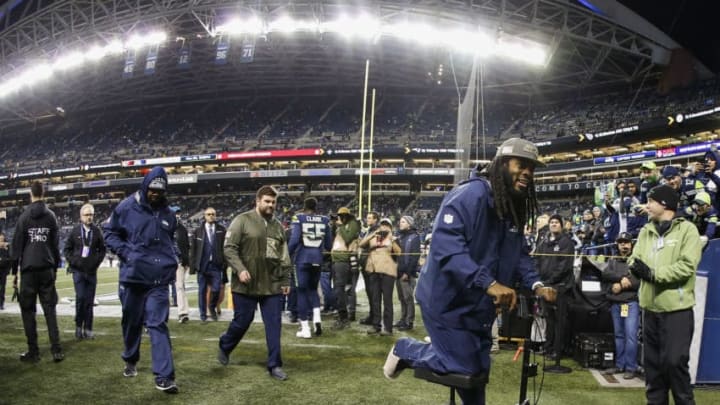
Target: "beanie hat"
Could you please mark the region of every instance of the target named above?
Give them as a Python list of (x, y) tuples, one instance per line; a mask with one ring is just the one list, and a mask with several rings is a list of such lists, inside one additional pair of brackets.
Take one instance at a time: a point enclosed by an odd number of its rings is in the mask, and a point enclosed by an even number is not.
[(554, 219), (559, 221), (561, 226), (565, 225), (564, 224), (562, 216), (561, 216), (558, 214), (554, 214), (549, 218), (548, 222)]
[(666, 210), (676, 211), (677, 209), (680, 198), (679, 193), (671, 187), (667, 185), (660, 185), (651, 189), (646, 197), (655, 201), (664, 206)]
[(406, 221), (410, 227), (411, 228), (413, 228), (415, 224), (415, 222), (413, 218), (410, 216), (406, 215), (401, 217), (401, 219)]

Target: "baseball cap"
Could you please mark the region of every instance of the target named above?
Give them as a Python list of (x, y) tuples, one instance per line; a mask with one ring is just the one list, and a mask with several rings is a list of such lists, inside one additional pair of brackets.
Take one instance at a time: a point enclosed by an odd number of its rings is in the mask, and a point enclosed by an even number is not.
[(632, 234), (631, 234), (628, 232), (622, 232), (617, 236), (616, 241), (617, 242), (631, 242), (633, 238)]
[(641, 164), (641, 169), (655, 170), (656, 169), (656, 165), (654, 162), (650, 161), (646, 161)]
[(675, 167), (670, 165), (666, 165), (662, 170), (662, 177), (667, 179), (672, 177), (679, 176), (680, 174), (679, 170)]
[(182, 208), (180, 206), (174, 205), (172, 206), (170, 206), (169, 209), (174, 212), (177, 213), (182, 211)]
[(148, 189), (165, 191), (167, 186), (166, 181), (163, 177), (157, 177), (152, 180), (151, 181), (148, 186)]
[(539, 160), (539, 152), (536, 145), (526, 140), (518, 138), (510, 138), (501, 144), (498, 148), (496, 153), (496, 157), (517, 157), (526, 159), (534, 162), (536, 166), (542, 167), (546, 166), (543, 162)]
[(348, 207), (342, 207), (338, 209), (337, 214), (340, 215), (350, 215), (351, 213)]
[(379, 222), (379, 224), (385, 224), (391, 227), (393, 226), (392, 223), (392, 221), (388, 218), (382, 218)]

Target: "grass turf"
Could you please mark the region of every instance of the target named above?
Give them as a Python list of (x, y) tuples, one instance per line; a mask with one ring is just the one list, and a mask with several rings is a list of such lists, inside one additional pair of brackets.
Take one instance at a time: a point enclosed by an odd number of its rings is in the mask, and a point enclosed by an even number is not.
[[(150, 364), (149, 338), (144, 336), (137, 378), (122, 377), (123, 362), (120, 358), (122, 343), (119, 318), (95, 318), (97, 340), (77, 342), (73, 340), (73, 317), (60, 317), (59, 321), (66, 360), (56, 364), (52, 362), (42, 314), (37, 314), (42, 361), (35, 365), (22, 364), (17, 356), (26, 349), (20, 316), (0, 313), (0, 404), (136, 404), (140, 403), (245, 404), (440, 404), (447, 403), (449, 389), (414, 378), (409, 370), (392, 382), (382, 376), (382, 364), (395, 339), (406, 334), (397, 332), (395, 337), (367, 336), (364, 328), (355, 323), (350, 330), (334, 331), (329, 329), (331, 319), (325, 319), (323, 336), (309, 340), (295, 338), (295, 325), (284, 324), (282, 335), (284, 368), (290, 378), (283, 383), (268, 377), (265, 366), (266, 349), (262, 324), (254, 323), (245, 338), (231, 355), (229, 366), (223, 367), (216, 361), (217, 339), (227, 326), (225, 321), (202, 324), (196, 321), (181, 325), (172, 320), (170, 324), (179, 395), (170, 396), (155, 389)], [(570, 360), (563, 360), (563, 364), (573, 367), (573, 373), (566, 375), (545, 375), (540, 404), (645, 404), (643, 389), (613, 389), (600, 387), (589, 373)], [(518, 398), (521, 363), (511, 361), (515, 352), (503, 351), (494, 355), (487, 395), (487, 404), (515, 404)], [(695, 390), (697, 404), (720, 404), (720, 392)], [(109, 270), (101, 273), (99, 283), (110, 293), (116, 290), (116, 273)], [(71, 282), (62, 270), (57, 276), (61, 296), (73, 296)], [(421, 339), (425, 333), (420, 324), (408, 335)], [(533, 386), (531, 381), (529, 395), (532, 399)]]

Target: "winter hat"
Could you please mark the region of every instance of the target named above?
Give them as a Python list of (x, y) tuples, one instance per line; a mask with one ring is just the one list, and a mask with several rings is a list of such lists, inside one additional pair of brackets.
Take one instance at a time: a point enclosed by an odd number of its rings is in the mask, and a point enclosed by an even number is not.
[(415, 224), (415, 220), (410, 216), (406, 215), (401, 217), (401, 219), (406, 221), (410, 227), (411, 228), (413, 228)]
[(651, 189), (648, 194), (647, 198), (655, 201), (664, 206), (666, 210), (676, 211), (679, 203), (680, 197), (677, 191), (676, 191), (671, 187), (667, 185), (660, 185)]
[(558, 214), (554, 214), (549, 218), (548, 222), (554, 219), (559, 221), (562, 228), (563, 225), (564, 227), (563, 217)]
[(166, 190), (166, 185), (167, 187), (166, 181), (164, 178), (160, 177), (155, 177), (157, 178), (152, 179), (148, 186), (149, 191), (150, 190), (157, 190), (162, 191)]

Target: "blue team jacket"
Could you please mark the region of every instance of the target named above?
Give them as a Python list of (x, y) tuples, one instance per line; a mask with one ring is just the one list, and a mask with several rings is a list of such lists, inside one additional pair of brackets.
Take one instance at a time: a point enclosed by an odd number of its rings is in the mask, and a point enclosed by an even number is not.
[(178, 263), (178, 257), (175, 244), (174, 235), (177, 225), (175, 214), (166, 206), (154, 211), (146, 200), (148, 184), (156, 177), (164, 177), (167, 185), (167, 175), (162, 167), (155, 167), (144, 179), (140, 190), (121, 201), (104, 224), (103, 228), (106, 245), (120, 258), (120, 268), (119, 281), (124, 282), (154, 285), (168, 284), (174, 281)]
[(416, 296), (424, 314), (446, 327), (473, 330), (490, 329), (496, 313), (492, 298), (484, 292), (494, 280), (510, 287), (519, 279), (529, 290), (539, 279), (532, 262), (522, 229), (517, 229), (507, 220), (501, 220), (495, 212), (492, 192), (488, 180), (475, 174), (468, 180), (461, 183), (448, 193), (442, 203), (434, 223), (430, 252), (421, 272), (416, 289)]
[(290, 239), (288, 243), (288, 250), (296, 265), (305, 264), (323, 264), (323, 252), (330, 252), (332, 245), (332, 231), (330, 226), (328, 217), (321, 215), (300, 213), (293, 216), (291, 223), (291, 232)]

